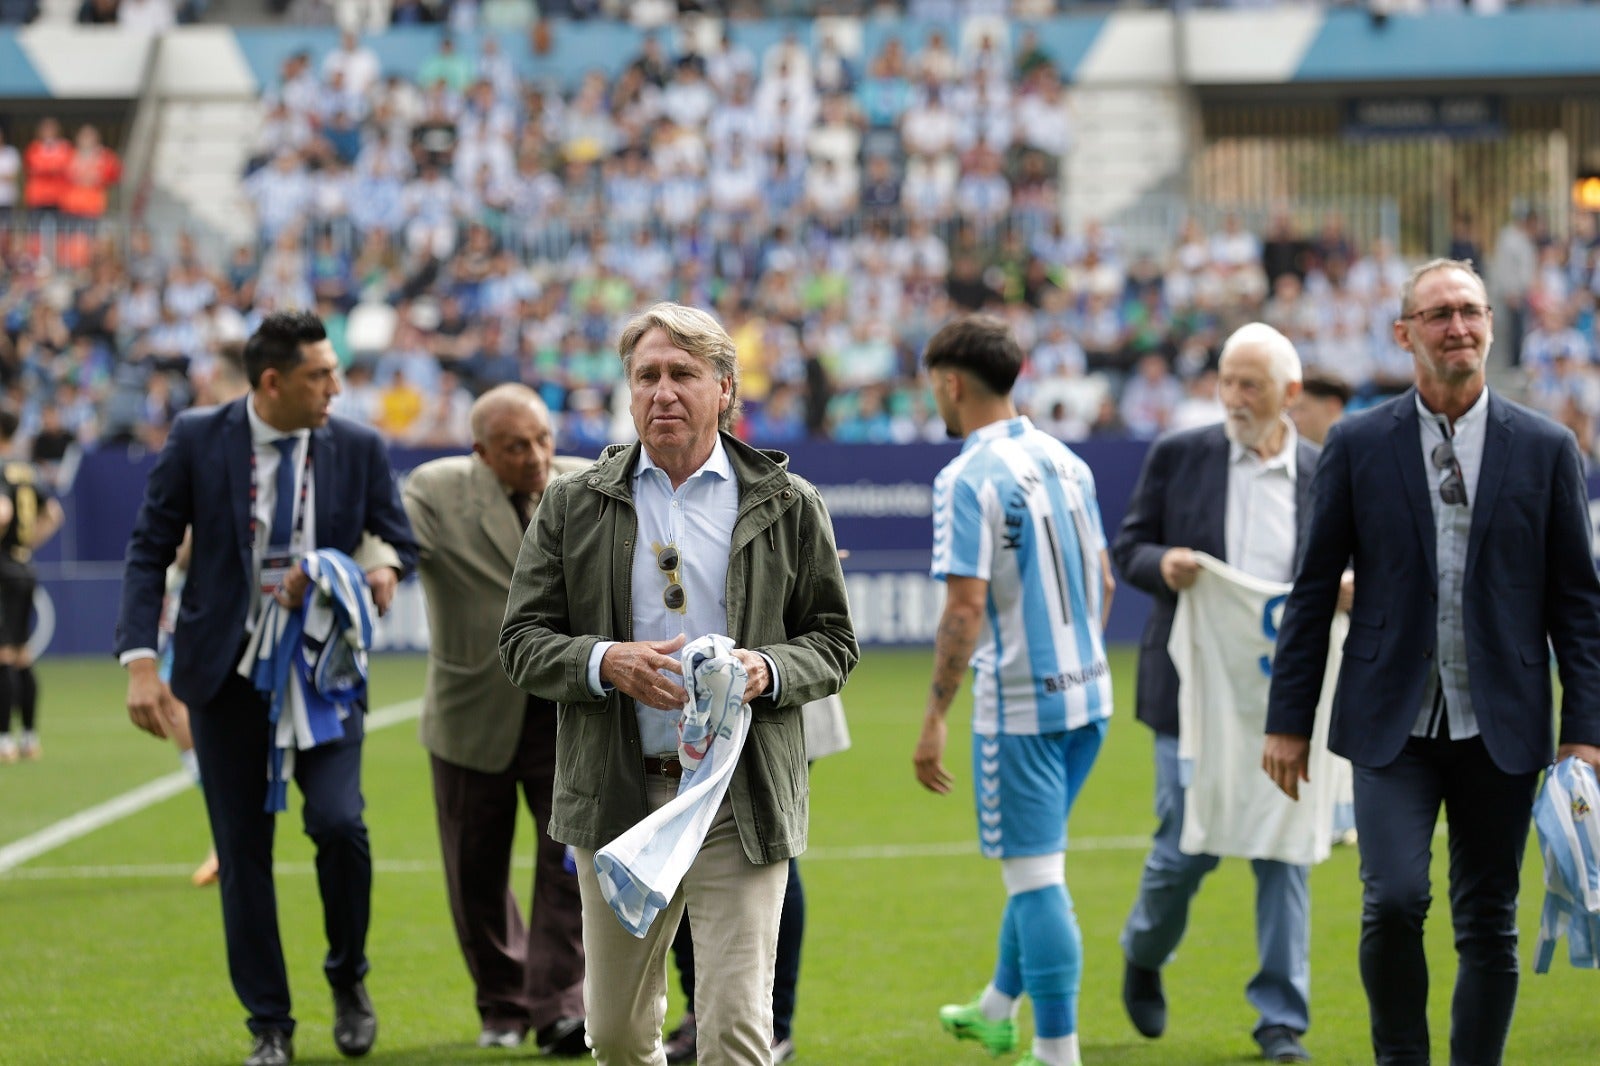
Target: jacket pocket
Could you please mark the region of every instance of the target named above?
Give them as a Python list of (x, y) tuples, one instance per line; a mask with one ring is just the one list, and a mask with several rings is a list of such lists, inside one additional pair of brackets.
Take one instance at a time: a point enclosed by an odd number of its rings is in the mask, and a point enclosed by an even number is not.
[(1358, 623), (1352, 620), (1344, 643), (1342, 652), (1344, 657), (1365, 661), (1372, 661), (1376, 659), (1381, 644), (1382, 630), (1379, 626)]
[(607, 701), (578, 704), (563, 704), (558, 707), (555, 778), (558, 792), (594, 805), (598, 802), (609, 756), (608, 719), (601, 713), (607, 708)]

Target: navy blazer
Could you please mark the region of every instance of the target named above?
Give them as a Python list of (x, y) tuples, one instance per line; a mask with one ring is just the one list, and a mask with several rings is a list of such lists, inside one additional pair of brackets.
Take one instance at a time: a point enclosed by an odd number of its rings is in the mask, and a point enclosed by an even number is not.
[[(192, 556), (177, 623), (171, 685), (176, 697), (196, 708), (213, 698), (238, 662), (246, 632), (247, 609), (256, 595), (249, 516), (251, 433), (244, 398), (219, 407), (185, 411), (175, 422), (148, 480), (143, 503), (127, 548), (115, 652), (156, 647), (165, 576), (188, 525), (194, 528)], [(417, 548), (392, 475), (384, 442), (372, 428), (335, 417), (311, 433), (316, 545), (353, 554), (366, 530), (394, 547), (407, 574), (416, 566)]]
[[(1227, 561), (1225, 526), (1230, 447), (1222, 424), (1168, 434), (1151, 445), (1123, 521), (1110, 552), (1124, 580), (1152, 596), (1155, 601), (1140, 642), (1136, 705), (1137, 718), (1161, 735), (1178, 735), (1178, 679), (1167, 648), (1178, 597), (1160, 577), (1160, 558), (1171, 547), (1187, 547)], [(1300, 437), (1296, 454), (1296, 553), (1303, 551), (1310, 485), (1319, 454), (1317, 446)]]
[[(1358, 765), (1379, 769), (1397, 758), (1415, 725), (1436, 648), (1436, 536), (1429, 496), (1437, 486), (1422, 457), (1415, 389), (1335, 426), (1313, 483), (1311, 531), (1294, 588), (1288, 599), (1275, 653), (1267, 731), (1309, 737), (1320, 693), (1339, 577), (1348, 563), (1355, 569), (1355, 595), (1330, 724), (1329, 747)], [(1470, 525), (1462, 604), (1472, 704), (1484, 743), (1496, 766), (1508, 774), (1535, 773), (1553, 756), (1549, 644), (1553, 644), (1563, 681), (1562, 742), (1600, 743), (1600, 583), (1591, 554), (1587, 496), (1579, 452), (1570, 430), (1490, 392), (1483, 456)]]

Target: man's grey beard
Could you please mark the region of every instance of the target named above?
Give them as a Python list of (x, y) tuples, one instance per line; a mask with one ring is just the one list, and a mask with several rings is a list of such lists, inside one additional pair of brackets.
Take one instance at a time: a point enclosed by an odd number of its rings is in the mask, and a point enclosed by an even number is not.
[(1240, 437), (1241, 427), (1237, 425), (1233, 417), (1229, 415), (1224, 418), (1223, 423), (1226, 438), (1231, 442), (1246, 448), (1254, 448), (1259, 442), (1263, 434), (1259, 429), (1252, 439), (1247, 440)]

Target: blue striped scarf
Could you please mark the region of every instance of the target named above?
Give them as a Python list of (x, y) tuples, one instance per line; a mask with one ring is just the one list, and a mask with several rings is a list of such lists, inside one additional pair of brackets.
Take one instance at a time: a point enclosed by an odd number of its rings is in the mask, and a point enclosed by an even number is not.
[(373, 637), (373, 611), (364, 573), (350, 557), (332, 548), (310, 551), (298, 564), (311, 580), (300, 607), (285, 609), (273, 598), (268, 598), (239, 669), (269, 701), (268, 789), (265, 810), (271, 814), (287, 809), (287, 783), (293, 777), (295, 752), (342, 739), (345, 719), (365, 701), (368, 651)]
[(1600, 783), (1590, 765), (1570, 756), (1549, 769), (1534, 805), (1534, 817), (1545, 867), (1546, 898), (1541, 918), (1534, 967), (1536, 973), (1548, 972), (1559, 937), (1568, 937), (1570, 962), (1577, 968), (1600, 968)]

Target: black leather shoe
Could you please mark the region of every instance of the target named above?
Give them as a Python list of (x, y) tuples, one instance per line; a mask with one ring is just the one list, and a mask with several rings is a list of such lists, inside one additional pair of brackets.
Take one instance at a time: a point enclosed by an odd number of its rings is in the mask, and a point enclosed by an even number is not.
[(1299, 1040), (1299, 1034), (1286, 1026), (1271, 1026), (1263, 1028), (1255, 1033), (1255, 1038), (1262, 1050), (1263, 1058), (1272, 1063), (1306, 1063), (1311, 1061), (1311, 1057)]
[(556, 1057), (566, 1057), (589, 1056), (589, 1049), (585, 1040), (585, 1022), (583, 1018), (563, 1017), (539, 1029), (534, 1036), (541, 1053)]
[(1122, 996), (1126, 1011), (1135, 1028), (1144, 1036), (1153, 1039), (1161, 1036), (1165, 1030), (1167, 1019), (1167, 1007), (1159, 971), (1146, 969), (1129, 962), (1125, 962)]
[(293, 1048), (290, 1034), (281, 1030), (268, 1030), (255, 1035), (251, 1054), (244, 1062), (244, 1066), (289, 1066), (293, 1060)]
[(351, 986), (333, 988), (334, 1014), (333, 1037), (338, 1050), (347, 1057), (364, 1057), (371, 1049), (377, 1036), (377, 1018), (363, 982), (358, 981)]
[(677, 1066), (697, 1061), (697, 1028), (693, 1013), (686, 1013), (678, 1026), (668, 1034), (664, 1044), (666, 1059), (670, 1066)]

